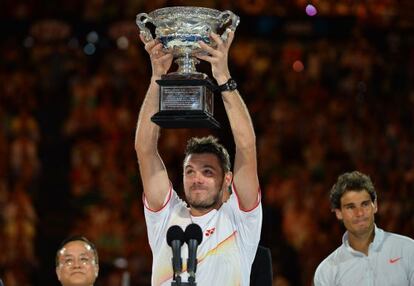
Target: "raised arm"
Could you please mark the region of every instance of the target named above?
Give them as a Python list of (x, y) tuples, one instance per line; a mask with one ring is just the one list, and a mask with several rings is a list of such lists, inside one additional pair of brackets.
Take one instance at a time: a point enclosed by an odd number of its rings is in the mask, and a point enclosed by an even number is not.
[(172, 55), (163, 53), (162, 50), (162, 44), (154, 40), (146, 42), (141, 34), (141, 39), (145, 44), (145, 49), (148, 53), (150, 57), (152, 68), (152, 75), (149, 87), (141, 108), (138, 119), (135, 136), (135, 148), (138, 160), (143, 187), (148, 206), (151, 210), (159, 210), (162, 206), (169, 189), (169, 180), (167, 172), (163, 162), (158, 152), (158, 140), (160, 131), (160, 127), (152, 122), (150, 118), (159, 110), (159, 87), (155, 80), (160, 79), (162, 75), (166, 73), (170, 67), (172, 62)]
[[(226, 91), (221, 93), (225, 108), (231, 127), (236, 147), (233, 175), (233, 180), (240, 201), (240, 205), (243, 210), (249, 210), (257, 205), (259, 184), (257, 169), (256, 140), (253, 125), (248, 111), (245, 104), (238, 91)], [(228, 55), (229, 49), (234, 38), (234, 32), (229, 32), (227, 40), (223, 41), (217, 34), (212, 33), (211, 36), (218, 46), (215, 49), (202, 42), (199, 42), (202, 49), (210, 54), (208, 55), (198, 55), (198, 58), (210, 62), (212, 67), (212, 73), (218, 84), (221, 85), (227, 82), (231, 77), (228, 67)]]

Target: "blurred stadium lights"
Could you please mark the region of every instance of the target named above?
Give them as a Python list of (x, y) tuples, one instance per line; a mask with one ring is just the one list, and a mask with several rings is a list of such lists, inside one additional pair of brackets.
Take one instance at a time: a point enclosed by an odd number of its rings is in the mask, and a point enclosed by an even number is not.
[(29, 48), (33, 47), (34, 43), (34, 38), (32, 36), (28, 36), (24, 39), (23, 44), (23, 45), (25, 48)]
[(301, 60), (297, 60), (293, 63), (292, 67), (295, 72), (302, 72), (304, 70), (304, 66)]
[(96, 49), (95, 45), (91, 43), (88, 43), (85, 45), (83, 50), (86, 55), (93, 55), (95, 53)]
[(86, 39), (88, 43), (96, 44), (99, 40), (99, 36), (97, 32), (96, 31), (92, 31), (87, 34)]
[(311, 4), (308, 4), (305, 9), (307, 15), (310, 16), (315, 16), (317, 14), (317, 10), (315, 6)]
[(127, 37), (123, 36), (122, 36), (118, 38), (116, 42), (117, 43), (117, 47), (122, 50), (126, 50), (127, 49), (129, 45), (129, 41)]

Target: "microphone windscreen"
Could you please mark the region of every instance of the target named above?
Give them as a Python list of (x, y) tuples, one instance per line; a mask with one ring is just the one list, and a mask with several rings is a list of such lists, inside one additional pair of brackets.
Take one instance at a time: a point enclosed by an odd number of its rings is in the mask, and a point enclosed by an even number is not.
[(185, 239), (184, 232), (181, 227), (177, 225), (173, 225), (168, 229), (166, 238), (167, 240), (168, 245), (171, 246), (172, 241), (177, 240), (178, 240), (181, 242), (181, 246), (184, 243)]
[(201, 229), (200, 226), (194, 223), (187, 225), (185, 232), (185, 241), (188, 243), (190, 239), (194, 239), (197, 240), (199, 246), (201, 243), (203, 238), (203, 234)]

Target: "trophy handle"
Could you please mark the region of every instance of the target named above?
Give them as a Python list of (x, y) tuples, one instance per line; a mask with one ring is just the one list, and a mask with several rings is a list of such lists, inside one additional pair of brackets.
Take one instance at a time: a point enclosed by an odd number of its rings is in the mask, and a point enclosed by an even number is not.
[(148, 22), (154, 24), (153, 21), (153, 19), (146, 13), (141, 13), (136, 16), (136, 23), (141, 31), (142, 35), (143, 34), (145, 41), (150, 41), (154, 39), (150, 31), (146, 26), (146, 22), (147, 24)]
[(222, 28), (224, 28), (224, 31), (221, 37), (223, 40), (227, 40), (228, 35), (229, 31), (235, 31), (240, 21), (240, 17), (236, 15), (232, 12), (228, 10), (225, 11), (224, 11), (219, 15), (219, 19), (223, 20), (221, 27)]

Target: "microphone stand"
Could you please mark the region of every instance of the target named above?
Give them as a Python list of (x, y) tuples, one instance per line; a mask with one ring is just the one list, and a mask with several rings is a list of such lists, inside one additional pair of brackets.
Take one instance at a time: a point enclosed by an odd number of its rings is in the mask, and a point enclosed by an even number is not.
[(196, 286), (197, 284), (195, 281), (195, 277), (194, 276), (190, 276), (188, 280), (188, 285), (191, 286)]
[[(172, 281), (171, 284), (171, 286), (195, 286), (198, 284), (194, 281), (195, 282), (180, 282), (182, 281), (178, 282), (176, 279), (176, 281)], [(179, 280), (181, 280), (180, 278)]]
[(174, 273), (173, 280), (171, 283), (171, 286), (184, 286), (185, 284), (181, 282), (181, 276), (179, 274), (175, 275)]
[(188, 279), (188, 282), (183, 282), (182, 283), (180, 274), (174, 274), (173, 277), (173, 281), (171, 282), (171, 286), (197, 286), (197, 284), (195, 280), (195, 276), (194, 275), (190, 275)]
[(186, 227), (185, 234), (185, 240), (188, 245), (189, 255), (187, 259), (187, 271), (189, 274), (188, 282), (181, 282), (180, 271), (181, 273), (181, 266), (179, 271), (177, 271), (178, 267), (175, 267), (174, 260), (173, 261), (173, 267), (174, 271), (173, 280), (171, 283), (171, 286), (195, 286), (197, 285), (196, 281), (195, 274), (197, 267), (197, 246), (201, 243), (203, 235), (200, 226), (196, 224), (192, 223)]
[(197, 286), (197, 284), (195, 280), (195, 276), (194, 275), (190, 275), (188, 279), (188, 282), (182, 282), (181, 280), (181, 276), (178, 274), (174, 274), (173, 279), (172, 283), (171, 281), (171, 286)]

